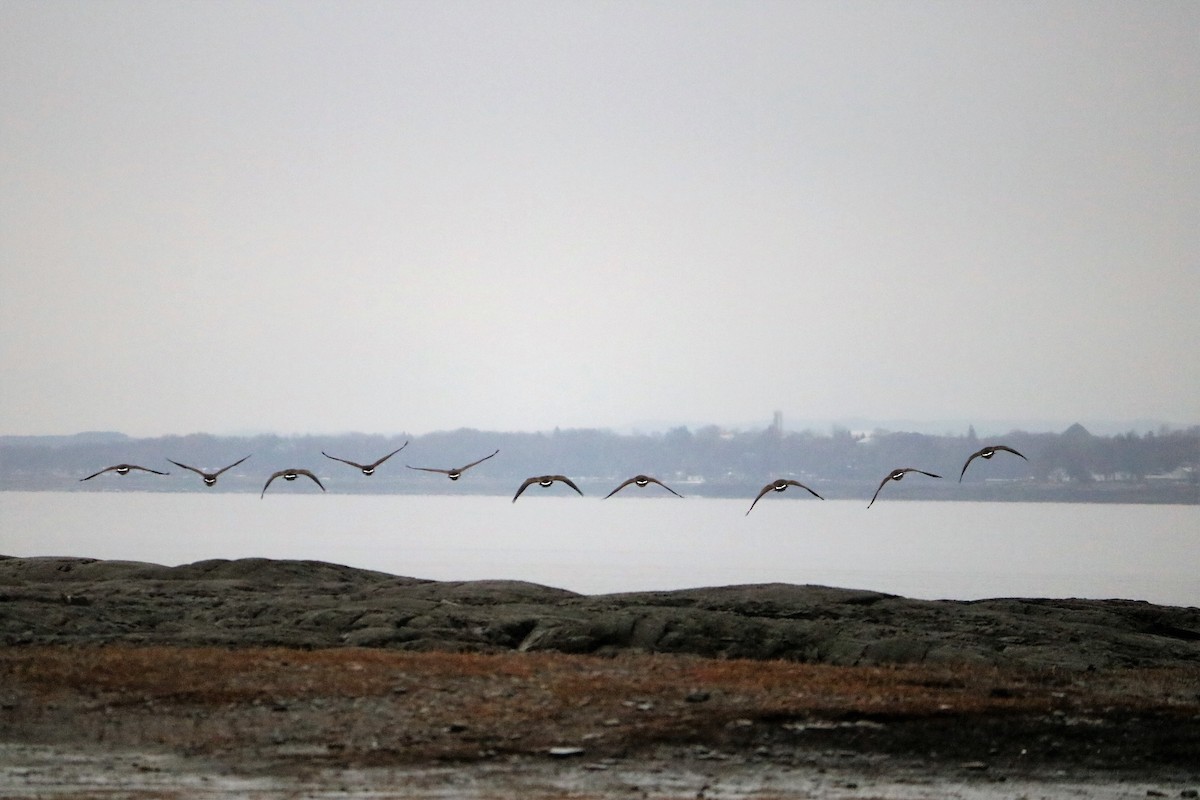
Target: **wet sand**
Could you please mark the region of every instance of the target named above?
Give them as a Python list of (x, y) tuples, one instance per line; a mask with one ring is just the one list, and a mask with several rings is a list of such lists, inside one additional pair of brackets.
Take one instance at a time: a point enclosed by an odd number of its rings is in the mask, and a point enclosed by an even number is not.
[(1151, 797), (1195, 797), (1197, 781), (1181, 776), (1122, 777), (988, 773), (972, 763), (952, 767), (843, 755), (840, 764), (813, 766), (782, 765), (744, 760), (735, 755), (711, 754), (702, 760), (690, 753), (660, 753), (627, 760), (607, 759), (566, 764), (547, 758), (512, 758), (500, 763), (345, 769), (324, 768), (262, 773), (164, 753), (0, 744), (0, 788), (5, 798), (177, 798), (187, 800), (210, 798), (411, 798), (415, 800), (551, 799), (602, 800), (625, 798), (740, 800), (787, 798), (907, 800), (950, 797), (965, 800), (999, 800), (1003, 798), (1087, 798), (1091, 800), (1128, 800)]

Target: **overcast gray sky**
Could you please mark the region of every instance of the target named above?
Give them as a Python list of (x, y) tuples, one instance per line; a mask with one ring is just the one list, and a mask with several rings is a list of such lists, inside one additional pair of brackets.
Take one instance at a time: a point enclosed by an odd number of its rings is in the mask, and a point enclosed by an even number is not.
[(415, 432), (462, 427), (504, 430), (768, 421), (776, 408), (788, 419), (1125, 420), (1200, 421), (1200, 2), (1074, 2), (19, 2), (0, 0), (0, 433)]

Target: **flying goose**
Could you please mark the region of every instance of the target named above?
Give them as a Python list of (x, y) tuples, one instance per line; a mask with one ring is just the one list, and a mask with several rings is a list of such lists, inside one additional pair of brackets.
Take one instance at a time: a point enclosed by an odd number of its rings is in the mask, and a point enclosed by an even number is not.
[(97, 476), (106, 472), (113, 471), (122, 476), (126, 475), (132, 470), (139, 470), (161, 475), (168, 475), (169, 473), (163, 472), (132, 464), (122, 464), (110, 466), (84, 478), (80, 479), (80, 482), (89, 480)]
[(264, 496), (267, 488), (274, 479), (278, 477), (282, 477), (287, 481), (295, 481), (299, 475), (304, 475), (311, 478), (321, 489), (324, 493), (325, 488), (314, 473), (306, 469), (285, 469), (273, 473), (267, 481), (260, 495), (260, 500)]
[(526, 479), (517, 491), (513, 498), (512, 502), (515, 502), (520, 495), (531, 485), (535, 483), (543, 487), (547, 487), (556, 481), (561, 481), (569, 486), (582, 496), (582, 491), (567, 477), (563, 475), (543, 475), (545, 476), (531, 477)]
[(604, 499), (610, 497), (618, 492), (625, 487), (631, 484), (636, 484), (639, 488), (643, 488), (650, 483), (657, 484), (678, 497), (683, 497), (656, 478), (647, 475), (639, 474), (624, 481), (607, 495)]
[(820, 495), (809, 487), (793, 479), (778, 479), (764, 486), (755, 499), (746, 513), (747, 516), (758, 501), (766, 494), (771, 491), (782, 492), (786, 490), (788, 486), (797, 486), (804, 489), (819, 499), (824, 499)]
[(471, 463), (461, 467), (450, 469), (446, 469), (422, 467), (415, 467), (410, 465), (406, 465), (410, 469), (440, 473), (447, 475), (451, 481), (457, 481), (464, 471), (489, 459), (498, 454), (499, 448), (491, 454)]
[(1013, 448), (1003, 445), (991, 445), (985, 447), (974, 453), (967, 459), (960, 474), (960, 483), (966, 470), (969, 465), (975, 458), (980, 457), (986, 460), (990, 459), (999, 451), (1003, 451), (1012, 453), (1028, 461), (1025, 456)]
[(881, 482), (868, 506), (870, 508), (884, 485), (891, 481), (900, 481), (907, 472), (916, 472), (934, 478), (941, 478), (942, 476), (927, 472), (911, 467), (893, 469)]
[(205, 485), (210, 487), (216, 484), (219, 475), (247, 460), (250, 456), (249, 455), (233, 463), (214, 472), (206, 472), (200, 469), (169, 459), (167, 460), (179, 467), (195, 472), (201, 476)]
[(373, 475), (377, 467), (392, 456), (404, 449), (409, 442), (407, 440), (401, 447), (370, 464), (363, 464), (332, 456), (322, 451), (322, 455), (333, 460), (348, 464), (361, 470), (364, 475), (369, 476)]

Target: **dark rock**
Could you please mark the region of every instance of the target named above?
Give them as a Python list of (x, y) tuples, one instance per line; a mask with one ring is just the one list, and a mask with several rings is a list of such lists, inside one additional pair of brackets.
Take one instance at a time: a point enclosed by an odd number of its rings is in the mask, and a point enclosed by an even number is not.
[(842, 664), (946, 663), (967, 661), (1004, 666), (1063, 667), (1162, 666), (1200, 661), (1200, 609), (1167, 607), (1122, 600), (997, 599), (965, 602), (913, 600), (876, 592), (816, 586), (768, 584), (590, 596), (519, 581), (434, 582), (314, 561), (210, 560), (176, 567), (82, 558), (0, 558), (0, 645), (120, 643), (181, 645), (324, 647), (353, 646), (401, 649), (493, 652), (511, 650), (606, 654), (627, 650), (692, 654), (721, 658), (784, 659)]

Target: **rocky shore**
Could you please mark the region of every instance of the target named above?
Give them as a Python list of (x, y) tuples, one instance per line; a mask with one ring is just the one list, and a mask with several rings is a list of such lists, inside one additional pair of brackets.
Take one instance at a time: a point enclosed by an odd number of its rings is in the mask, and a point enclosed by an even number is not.
[(592, 596), (518, 582), (439, 583), (322, 563), (255, 559), (206, 561), (176, 567), (64, 557), (0, 559), (0, 795), (7, 797), (229, 797), (240, 796), (677, 798), (1090, 796), (1099, 797), (1193, 796), (1200, 785), (1200, 610), (1121, 600), (997, 599), (971, 602), (920, 601), (868, 591), (778, 584)]
[(591, 596), (543, 586), (511, 581), (434, 582), (318, 562), (253, 559), (204, 561), (175, 567), (82, 558), (0, 558), (0, 643), (75, 645), (113, 644), (326, 647), (355, 646), (404, 650), (507, 651), (603, 654), (627, 650), (726, 658), (777, 659), (845, 665), (963, 662), (1001, 666), (1092, 668), (1165, 666), (1200, 662), (1200, 609), (1159, 606), (1128, 600), (997, 599), (974, 601), (925, 601), (860, 590), (774, 584)]

